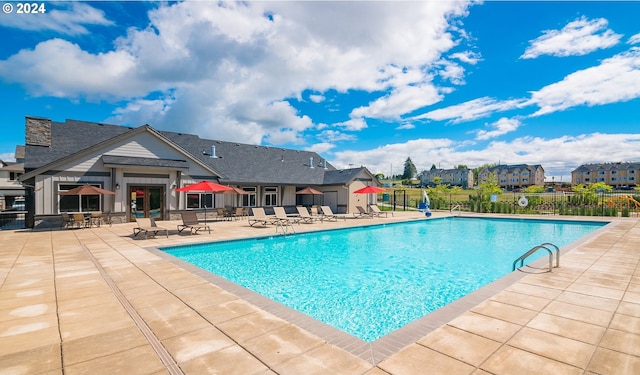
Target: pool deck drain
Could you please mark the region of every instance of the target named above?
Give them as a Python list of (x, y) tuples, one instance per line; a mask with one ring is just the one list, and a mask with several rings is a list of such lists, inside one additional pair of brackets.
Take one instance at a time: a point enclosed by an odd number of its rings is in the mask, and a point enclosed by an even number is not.
[[(560, 374), (640, 374), (640, 224), (638, 218), (622, 218), (575, 245), (571, 251), (563, 255), (560, 268), (550, 273), (514, 273), (494, 284), (495, 289), (482, 289), (473, 301), (464, 301), (450, 311), (440, 310), (415, 323), (426, 327), (408, 327), (367, 346), (325, 329), (322, 325), (308, 326), (277, 306), (268, 306), (194, 271), (166, 259), (148, 248), (276, 234), (274, 228), (251, 228), (246, 220), (214, 223), (212, 234), (175, 235), (146, 240), (131, 239), (131, 223), (91, 229), (48, 231), (0, 231), (0, 369), (12, 374), (139, 373), (155, 374), (168, 373), (173, 362), (182, 373), (273, 374), (486, 374), (547, 373)], [(397, 213), (390, 218), (352, 220), (296, 226), (297, 232), (422, 218), (415, 213)], [(157, 339), (172, 360), (164, 362), (153, 348), (152, 341)], [(150, 341), (140, 329), (146, 325), (154, 337)], [(130, 307), (118, 299), (121, 292)], [(137, 323), (129, 308), (142, 320)], [(162, 225), (174, 229), (175, 222)]]

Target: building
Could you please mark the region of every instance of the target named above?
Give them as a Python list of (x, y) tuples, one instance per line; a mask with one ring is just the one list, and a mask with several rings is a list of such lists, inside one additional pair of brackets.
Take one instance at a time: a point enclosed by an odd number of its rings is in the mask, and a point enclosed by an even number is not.
[(473, 171), (467, 168), (453, 169), (441, 169), (431, 168), (433, 169), (422, 171), (420, 181), (423, 186), (436, 186), (438, 183), (452, 186), (458, 186), (464, 189), (474, 186), (474, 180)]
[(25, 150), (24, 146), (17, 146), (15, 153), (16, 162), (7, 162), (0, 160), (0, 211), (12, 208), (23, 208), (21, 203), (19, 207), (17, 202), (22, 202), (26, 191), (19, 181), (19, 177), (24, 173), (24, 154)]
[(499, 186), (507, 190), (515, 190), (524, 188), (535, 185), (544, 186), (544, 170), (541, 165), (532, 165), (520, 164), (518, 165), (499, 165), (489, 168), (485, 167), (478, 172), (478, 183), (481, 183), (488, 178), (490, 174), (494, 175)]
[(603, 182), (615, 188), (620, 188), (633, 187), (637, 186), (640, 168), (640, 162), (618, 162), (614, 163), (606, 163), (584, 164), (580, 166), (571, 172), (572, 180), (572, 185), (596, 183), (597, 182)]
[[(301, 204), (310, 204), (313, 197), (296, 194), (297, 191), (309, 186), (323, 192), (322, 203), (331, 207), (337, 213), (355, 212), (355, 205), (366, 205), (366, 196), (352, 194), (355, 190), (368, 185), (379, 185), (377, 179), (364, 167), (341, 170), (337, 169), (315, 152), (204, 139), (195, 135), (155, 130), (150, 124), (135, 128), (72, 120), (63, 123), (44, 118), (26, 117), (25, 174), (20, 178), (26, 188), (27, 226), (44, 225), (48, 221), (58, 220), (62, 212), (108, 211), (120, 221), (133, 221), (138, 217), (151, 217), (161, 220), (171, 219), (173, 214), (190, 209), (226, 207), (291, 207)], [(175, 189), (201, 180), (208, 180), (244, 189), (248, 194), (177, 193)], [(113, 191), (115, 195), (93, 196), (71, 196), (59, 194), (83, 184), (89, 184)]]

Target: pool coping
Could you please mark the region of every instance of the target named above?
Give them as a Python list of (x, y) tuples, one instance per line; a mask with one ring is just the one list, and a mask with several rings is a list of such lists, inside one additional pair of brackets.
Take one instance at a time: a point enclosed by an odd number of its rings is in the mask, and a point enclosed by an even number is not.
[[(203, 269), (173, 256), (155, 247), (146, 247), (147, 251), (198, 276), (273, 315), (297, 326), (350, 353), (372, 364), (376, 365), (440, 327), (444, 325), (530, 274), (547, 272), (547, 262), (544, 257), (535, 261), (488, 284), (447, 305), (440, 308), (370, 343), (320, 321)], [(565, 254), (607, 230), (616, 223), (606, 218), (561, 218), (556, 217), (542, 218), (517, 217), (518, 220), (566, 221), (579, 222), (605, 222), (608, 223), (590, 233), (560, 248), (560, 255)], [(494, 215), (489, 216), (457, 215), (462, 218), (490, 218), (515, 219), (506, 216)], [(273, 236), (246, 237), (242, 240), (265, 238)], [(395, 224), (395, 223), (364, 225), (361, 227)], [(206, 241), (213, 243), (238, 240)], [(416, 221), (420, 219), (402, 221), (397, 223)], [(343, 230), (344, 228), (327, 230)], [(194, 243), (190, 245), (198, 245), (202, 243)], [(312, 232), (300, 232), (306, 234)], [(455, 216), (444, 216), (444, 218)]]

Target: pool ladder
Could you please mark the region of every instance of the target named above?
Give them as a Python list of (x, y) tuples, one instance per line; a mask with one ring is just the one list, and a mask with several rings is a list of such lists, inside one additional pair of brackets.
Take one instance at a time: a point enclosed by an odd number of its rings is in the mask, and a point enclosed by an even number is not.
[(525, 259), (539, 250), (546, 250), (549, 254), (549, 272), (552, 272), (553, 264), (553, 250), (555, 250), (556, 258), (556, 263), (555, 268), (559, 267), (559, 263), (560, 255), (558, 246), (554, 244), (547, 242), (534, 247), (526, 252), (514, 261), (512, 271), (515, 271), (517, 263), (520, 262), (520, 267), (522, 267)]

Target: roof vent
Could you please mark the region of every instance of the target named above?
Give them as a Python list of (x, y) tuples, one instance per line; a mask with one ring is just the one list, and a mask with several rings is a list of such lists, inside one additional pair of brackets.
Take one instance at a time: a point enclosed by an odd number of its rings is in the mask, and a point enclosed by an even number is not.
[(313, 165), (313, 157), (310, 157), (309, 160), (309, 168), (314, 168)]
[(327, 159), (323, 160), (323, 169), (327, 169), (327, 165), (326, 160)]

